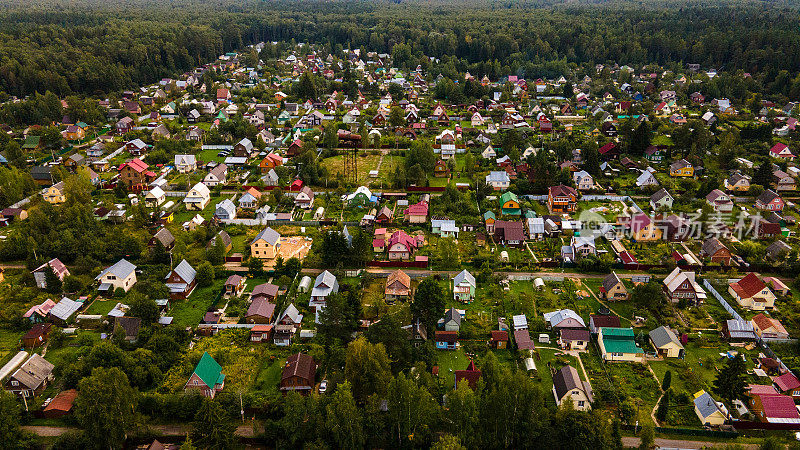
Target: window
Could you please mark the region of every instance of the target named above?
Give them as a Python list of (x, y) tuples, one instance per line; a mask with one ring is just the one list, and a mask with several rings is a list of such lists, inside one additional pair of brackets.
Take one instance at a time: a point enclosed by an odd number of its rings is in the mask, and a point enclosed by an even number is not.
[(585, 403), (585, 401), (578, 401), (578, 407), (584, 407)]
[(10, 385), (15, 387), (19, 385), (19, 382), (15, 380), (12, 380)]

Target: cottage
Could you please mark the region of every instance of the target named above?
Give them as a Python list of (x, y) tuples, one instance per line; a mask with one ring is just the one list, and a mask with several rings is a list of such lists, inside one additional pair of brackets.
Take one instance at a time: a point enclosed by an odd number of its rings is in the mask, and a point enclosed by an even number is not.
[(636, 345), (634, 337), (634, 332), (632, 328), (613, 328), (601, 327), (598, 332), (598, 343), (602, 357), (606, 361), (644, 362), (644, 352)]
[(131, 343), (135, 343), (138, 339), (138, 335), (141, 325), (141, 318), (137, 317), (130, 317), (125, 316), (121, 317), (116, 317), (115, 320), (114, 334), (121, 336), (124, 341)]
[(198, 182), (189, 191), (183, 201), (184, 204), (187, 210), (191, 210), (202, 211), (210, 201), (210, 190), (204, 183)]
[(653, 173), (650, 168), (646, 168), (648, 169), (643, 170), (637, 178), (636, 183), (637, 187), (658, 186), (659, 184)]
[(750, 400), (748, 404), (750, 410), (756, 417), (760, 421), (765, 423), (784, 424), (792, 424), (796, 427), (800, 422), (800, 415), (792, 397), (779, 394), (773, 386), (757, 385), (748, 385)]
[(704, 241), (700, 253), (709, 258), (713, 262), (725, 265), (729, 265), (732, 257), (730, 250), (718, 239), (713, 237)]
[(145, 196), (144, 201), (145, 205), (150, 208), (158, 208), (161, 204), (165, 202), (166, 198), (166, 194), (160, 186), (155, 186), (149, 190)]
[(225, 183), (227, 174), (227, 165), (223, 163), (224, 164), (219, 164), (209, 171), (209, 173), (204, 177), (203, 182), (206, 186), (213, 187)]
[(24, 348), (29, 349), (34, 349), (43, 345), (47, 342), (52, 328), (52, 323), (36, 323), (22, 338), (22, 343)]
[(174, 161), (175, 169), (180, 173), (187, 173), (194, 172), (197, 168), (197, 161), (195, 155), (181, 154), (174, 156)]
[(694, 394), (694, 398), (693, 402), (696, 415), (704, 426), (719, 426), (724, 424), (728, 419), (728, 413), (722, 402), (715, 401), (704, 389)]
[(504, 190), (509, 188), (510, 184), (510, 178), (507, 172), (503, 171), (491, 171), (487, 176), (486, 174), (485, 180), (486, 184), (492, 187), (496, 191)]
[(126, 293), (136, 282), (136, 266), (124, 259), (121, 260), (102, 271), (95, 279), (99, 284), (99, 291), (107, 294), (113, 294), (114, 290), (119, 289), (123, 289)]
[(685, 159), (681, 159), (670, 164), (669, 169), (669, 175), (672, 177), (694, 177), (694, 166)]
[(298, 193), (295, 198), (295, 206), (296, 206), (302, 209), (311, 209), (313, 205), (314, 201), (314, 193), (309, 186), (303, 186)]
[(449, 308), (446, 312), (442, 321), (443, 327), (445, 331), (449, 331), (458, 332), (460, 328), (462, 318), (461, 314), (458, 310), (454, 308)]
[(454, 373), (454, 389), (457, 389), (459, 384), (464, 381), (467, 382), (469, 387), (474, 390), (477, 386), (478, 381), (481, 376), (481, 371), (476, 368), (474, 361), (470, 360), (468, 367), (464, 370), (456, 370)]
[(728, 291), (737, 303), (744, 308), (755, 311), (760, 311), (773, 309), (776, 297), (773, 293), (767, 286), (756, 274), (751, 272), (740, 280), (730, 283)]
[(737, 192), (745, 192), (749, 190), (750, 186), (750, 178), (747, 176), (739, 172), (735, 172), (724, 181), (724, 186), (728, 191)]
[(706, 203), (712, 207), (714, 211), (722, 213), (730, 213), (732, 210), (734, 205), (731, 197), (726, 194), (722, 191), (718, 189), (715, 189), (706, 196)]
[(581, 411), (588, 411), (591, 407), (593, 400), (593, 394), (591, 386), (588, 381), (581, 380), (576, 369), (570, 365), (566, 365), (553, 374), (553, 392), (557, 405), (560, 406), (565, 402), (571, 401), (574, 410)]
[(225, 294), (229, 296), (239, 296), (244, 289), (246, 279), (239, 275), (233, 275), (229, 276), (226, 281), (224, 286), (225, 290)]
[(170, 299), (185, 299), (191, 294), (196, 285), (196, 278), (197, 272), (184, 258), (165, 278), (165, 285), (170, 291)]
[(669, 300), (675, 303), (684, 300), (689, 304), (698, 304), (703, 302), (707, 296), (706, 293), (696, 280), (694, 272), (686, 272), (677, 267), (663, 280), (663, 289)]
[(775, 388), (780, 392), (791, 397), (795, 400), (800, 399), (800, 380), (791, 372), (787, 372), (774, 378), (773, 381)]
[(776, 143), (769, 151), (770, 156), (776, 158), (790, 161), (794, 160), (795, 156), (786, 144), (780, 143)]
[(564, 309), (542, 314), (545, 321), (550, 329), (556, 331), (560, 331), (566, 329), (586, 329), (584, 320), (574, 311), (570, 309)]
[(234, 203), (229, 199), (225, 199), (216, 205), (214, 216), (220, 220), (231, 220), (236, 218), (236, 207)]
[(388, 256), (389, 260), (406, 260), (411, 258), (418, 247), (418, 241), (413, 237), (409, 235), (404, 231), (398, 230), (391, 235), (388, 242)]
[(612, 271), (613, 272), (604, 278), (599, 290), (601, 297), (606, 300), (624, 301), (629, 299), (630, 295), (622, 281), (616, 273)]
[[(272, 322), (276, 305), (272, 303), (264, 296), (258, 296), (253, 299), (244, 317), (246, 323), (257, 324), (271, 324)], [(277, 293), (277, 286), (272, 285), (270, 286), (275, 286), (275, 290)]]
[(286, 393), (292, 391), (307, 395), (312, 391), (315, 385), (315, 380), (317, 365), (311, 356), (301, 353), (297, 353), (289, 356), (281, 374), (280, 386), (279, 388), (281, 392)]
[(590, 334), (589, 330), (581, 329), (562, 329), (559, 334), (558, 344), (562, 349), (573, 350), (585, 350), (587, 347), (590, 340)]
[(758, 209), (766, 211), (774, 211), (778, 212), (783, 211), (785, 204), (784, 200), (774, 190), (768, 189), (756, 198), (755, 207)]
[(489, 344), (491, 348), (498, 349), (503, 349), (507, 348), (508, 340), (508, 332), (504, 330), (492, 330), (490, 333), (490, 339)]
[(155, 173), (149, 170), (149, 166), (137, 158), (131, 160), (119, 166), (119, 180), (127, 189), (135, 191), (140, 191), (146, 189), (149, 182), (155, 178)]
[(404, 210), (403, 214), (404, 216), (404, 220), (410, 223), (425, 223), (427, 220), (429, 206), (427, 201), (422, 201), (410, 206)]
[(651, 343), (655, 349), (657, 354), (663, 357), (672, 358), (678, 358), (683, 359), (684, 355), (684, 348), (680, 341), (673, 331), (665, 326), (661, 326), (649, 332), (649, 338)]
[(790, 338), (789, 334), (779, 320), (769, 317), (762, 313), (752, 317), (751, 322), (755, 331), (759, 338), (769, 341), (770, 340), (785, 340)]
[(184, 387), (184, 392), (198, 391), (204, 396), (210, 398), (214, 398), (216, 394), (222, 391), (224, 387), (225, 376), (221, 371), (221, 366), (205, 351)]
[(506, 221), (500, 220), (495, 222), (494, 227), (494, 233), (495, 241), (505, 246), (516, 247), (521, 247), (524, 245), (525, 237), (523, 222), (515, 221)]
[(58, 205), (64, 203), (66, 199), (64, 191), (64, 181), (59, 181), (59, 182), (43, 189), (41, 192), (43, 199), (49, 203), (54, 205)]
[(474, 276), (466, 270), (464, 270), (456, 275), (453, 280), (453, 292), (454, 300), (466, 303), (470, 303), (475, 299), (475, 295), (477, 284)]
[(325, 270), (316, 277), (311, 293), (311, 298), (309, 304), (310, 307), (324, 307), (326, 304), (328, 296), (339, 292), (339, 284), (337, 278), (329, 271)]
[(458, 346), (458, 331), (435, 331), (435, 337), (434, 341), (437, 349), (448, 350), (455, 350)]
[(279, 233), (270, 227), (267, 227), (257, 234), (250, 244), (251, 254), (253, 257), (265, 260), (275, 259), (280, 246), (280, 241), (281, 237)]
[(53, 378), (53, 371), (55, 366), (38, 354), (32, 354), (5, 382), (4, 389), (22, 398), (31, 398), (41, 393)]
[(548, 207), (550, 212), (554, 214), (559, 213), (570, 213), (576, 211), (577, 205), (578, 193), (574, 188), (564, 185), (559, 185), (557, 186), (553, 186), (548, 189)]
[(57, 276), (59, 280), (63, 282), (66, 276), (70, 275), (70, 273), (66, 266), (58, 258), (54, 258), (35, 269), (32, 273), (37, 286), (38, 287), (43, 290), (47, 288), (46, 271), (51, 270)]
[(385, 294), (385, 298), (391, 301), (400, 299), (402, 300), (410, 298), (411, 294), (411, 281), (410, 276), (401, 270), (399, 269), (390, 273), (386, 281)]
[(598, 334), (600, 328), (604, 327), (615, 328), (620, 328), (620, 320), (619, 316), (613, 315), (608, 313), (604, 314), (594, 314), (590, 315), (589, 322), (589, 329), (592, 335)]

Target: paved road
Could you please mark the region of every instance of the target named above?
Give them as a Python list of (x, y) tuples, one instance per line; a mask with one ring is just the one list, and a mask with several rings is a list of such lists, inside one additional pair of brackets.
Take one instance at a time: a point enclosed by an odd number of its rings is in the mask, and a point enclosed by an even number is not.
[[(666, 448), (690, 449), (717, 448), (727, 447), (731, 443), (721, 442), (709, 442), (671, 439), (655, 438), (655, 444), (657, 447)], [(623, 437), (622, 439), (624, 448), (638, 448), (640, 441), (638, 437)], [(755, 444), (737, 444), (737, 445), (747, 449), (755, 449), (759, 447)]]

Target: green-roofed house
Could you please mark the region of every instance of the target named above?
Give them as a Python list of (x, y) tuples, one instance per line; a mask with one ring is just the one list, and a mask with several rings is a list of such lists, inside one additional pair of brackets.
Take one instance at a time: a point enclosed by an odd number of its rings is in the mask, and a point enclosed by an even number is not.
[(496, 219), (494, 212), (490, 211), (486, 211), (483, 216), (487, 233), (492, 234), (494, 233), (494, 230)]
[(25, 139), (22, 148), (24, 150), (35, 150), (39, 149), (41, 137), (40, 136), (28, 135)]
[(501, 195), (499, 201), (501, 209), (502, 214), (507, 215), (513, 215), (518, 216), (521, 214), (521, 210), (519, 202), (517, 195), (510, 191), (507, 191)]
[(184, 390), (186, 392), (193, 390), (199, 390), (201, 394), (207, 397), (212, 398), (223, 389), (224, 383), (225, 375), (221, 373), (221, 366), (206, 352), (204, 352), (193, 373), (185, 385)]
[(637, 362), (644, 363), (644, 352), (636, 344), (634, 337), (634, 332), (632, 328), (622, 328), (600, 327), (598, 334), (598, 344), (600, 348), (602, 356), (605, 361), (614, 361)]

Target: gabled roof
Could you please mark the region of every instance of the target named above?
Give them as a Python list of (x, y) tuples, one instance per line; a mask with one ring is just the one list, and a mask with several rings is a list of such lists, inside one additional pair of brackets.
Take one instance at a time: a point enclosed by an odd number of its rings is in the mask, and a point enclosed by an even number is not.
[(205, 351), (193, 372), (210, 388), (214, 388), (217, 383), (221, 384), (224, 379), (225, 375), (221, 373), (221, 366)]
[(731, 283), (730, 287), (736, 292), (739, 297), (745, 299), (753, 297), (766, 287), (765, 283), (754, 273), (750, 272), (743, 278), (735, 282)]
[(713, 256), (719, 251), (723, 249), (728, 249), (719, 239), (712, 237), (703, 242), (702, 246), (702, 250), (706, 255)]
[(281, 237), (279, 233), (270, 227), (268, 227), (263, 230), (251, 241), (251, 245), (258, 241), (262, 239), (272, 246), (276, 245)]
[(763, 204), (770, 204), (773, 200), (782, 198), (774, 191), (770, 189), (767, 189), (755, 200)]
[(165, 227), (162, 227), (153, 237), (164, 247), (168, 247), (172, 245), (175, 241), (175, 239), (171, 232)]
[(251, 297), (265, 296), (274, 298), (277, 296), (279, 288), (277, 285), (270, 283), (264, 283), (258, 285), (254, 287), (252, 292)]
[(550, 323), (551, 327), (554, 327), (561, 323), (565, 321), (578, 325), (581, 327), (585, 327), (585, 324), (582, 318), (574, 311), (570, 309), (564, 309), (546, 313), (543, 314), (544, 320)]
[(476, 287), (476, 281), (473, 275), (466, 270), (462, 270), (462, 271), (454, 277), (454, 285), (457, 286), (461, 284), (465, 281), (471, 286)]
[(668, 344), (673, 343), (682, 348), (684, 348), (680, 342), (677, 337), (672, 330), (664, 326), (661, 326), (649, 332), (649, 336), (654, 345), (659, 349)]
[(615, 315), (603, 315), (597, 314), (595, 315), (590, 315), (590, 322), (594, 324), (595, 328), (605, 327), (620, 328), (620, 318)]
[(616, 273), (612, 271), (612, 273), (608, 275), (603, 279), (602, 286), (606, 292), (610, 292), (617, 284), (623, 283)]
[(114, 275), (119, 278), (123, 279), (129, 276), (133, 272), (136, 270), (136, 266), (124, 259), (118, 260), (118, 262), (102, 271), (94, 280), (100, 280), (104, 276), (109, 273)]
[(289, 357), (283, 370), (281, 376), (281, 381), (294, 377), (299, 377), (313, 384), (315, 377), (317, 365), (311, 356), (301, 353), (297, 353)]
[(701, 416), (705, 419), (718, 412), (722, 413), (724, 416), (724, 412), (719, 408), (719, 406), (716, 401), (712, 398), (710, 394), (705, 391), (701, 391), (700, 395), (695, 394), (694, 404), (696, 409)]
[(410, 288), (411, 284), (410, 276), (401, 270), (397, 269), (389, 274), (386, 284), (388, 286), (396, 282), (400, 282), (405, 288)]
[(666, 189), (662, 188), (661, 189), (657, 191), (650, 197), (650, 201), (654, 203), (658, 202), (664, 198), (668, 198), (672, 199), (672, 197)]
[(461, 320), (461, 316), (459, 312), (455, 308), (451, 308), (446, 311), (446, 312), (444, 316), (444, 323), (449, 323), (447, 322), (453, 321), (458, 325), (460, 326)]
[(12, 377), (28, 388), (34, 390), (40, 387), (45, 380), (52, 372), (55, 366), (38, 354), (33, 354), (22, 366), (13, 373)]
[(254, 316), (260, 316), (270, 318), (273, 316), (276, 305), (270, 302), (264, 297), (258, 297), (254, 299), (249, 307), (245, 316), (247, 317)]
[(576, 369), (570, 365), (566, 365), (556, 372), (553, 376), (553, 386), (559, 399), (563, 398), (566, 394), (575, 389), (583, 390), (591, 403), (593, 399), (592, 391), (588, 384), (583, 382), (580, 378)]
[(795, 390), (800, 389), (800, 380), (791, 372), (787, 372), (773, 379), (773, 381), (779, 390), (783, 392), (791, 391)]
[[(184, 258), (172, 271), (179, 276), (184, 282), (188, 284), (195, 280), (196, 275), (196, 271)], [(169, 276), (167, 274), (167, 279)]]

